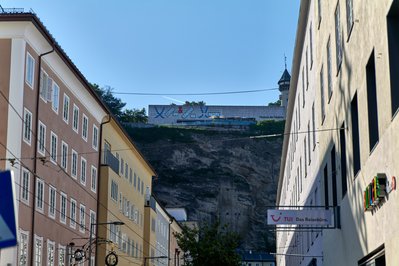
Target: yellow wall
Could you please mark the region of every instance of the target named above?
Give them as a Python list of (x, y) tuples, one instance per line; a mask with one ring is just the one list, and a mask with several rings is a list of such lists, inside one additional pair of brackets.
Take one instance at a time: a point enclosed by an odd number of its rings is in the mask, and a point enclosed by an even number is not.
[[(144, 242), (144, 213), (145, 193), (147, 186), (151, 192), (151, 185), (152, 177), (156, 174), (134, 146), (115, 121), (111, 119), (110, 123), (104, 124), (102, 134), (102, 161), (103, 165), (100, 170), (100, 194), (99, 223), (114, 221), (121, 221), (126, 224), (119, 227), (122, 234), (126, 234), (126, 245), (118, 246), (116, 250), (119, 257), (119, 261), (118, 265), (125, 265), (142, 263), (143, 259)], [(104, 159), (104, 144), (106, 141), (110, 146), (111, 152), (115, 157), (119, 157), (119, 173), (115, 172)], [(126, 216), (120, 208), (120, 193), (122, 196), (122, 206), (124, 197), (131, 204), (138, 213), (136, 216), (131, 210)], [(99, 237), (115, 241), (119, 244), (118, 238), (113, 238), (110, 233), (111, 226), (108, 225), (106, 229), (105, 226), (99, 226)], [(111, 245), (100, 244), (98, 248), (98, 261), (100, 266), (104, 261), (106, 254), (110, 249)], [(116, 182), (118, 189), (117, 200), (111, 198), (111, 186), (112, 182)], [(141, 183), (140, 186), (140, 192), (137, 185), (139, 177), (143, 184), (143, 192), (141, 192)], [(125, 163), (129, 164), (127, 178), (125, 176)], [(134, 242), (134, 248), (131, 244), (129, 249), (127, 238)], [(136, 175), (136, 189), (134, 185), (134, 175)], [(123, 172), (121, 170), (121, 162), (123, 158)], [(132, 179), (130, 179), (130, 168), (132, 172)], [(136, 243), (138, 243), (137, 250), (137, 257), (136, 254)], [(132, 249), (134, 249), (134, 253), (132, 255)]]

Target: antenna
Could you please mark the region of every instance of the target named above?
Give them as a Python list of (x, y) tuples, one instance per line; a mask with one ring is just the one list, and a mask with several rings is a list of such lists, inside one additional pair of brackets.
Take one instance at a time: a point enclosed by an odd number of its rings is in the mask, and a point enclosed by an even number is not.
[(284, 59), (285, 65), (285, 69), (287, 69), (287, 58), (284, 52)]

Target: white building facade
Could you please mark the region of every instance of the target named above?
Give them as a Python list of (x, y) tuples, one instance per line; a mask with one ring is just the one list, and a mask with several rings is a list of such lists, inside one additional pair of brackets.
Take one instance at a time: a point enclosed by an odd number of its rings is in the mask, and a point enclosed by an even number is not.
[(286, 132), (291, 132), (284, 138), (282, 160), (277, 198), (277, 206), (335, 206), (330, 209), (338, 209), (336, 229), (310, 230), (277, 231), (277, 265), (399, 265), (399, 232), (394, 225), (399, 223), (399, 196), (394, 185), (399, 169), (398, 119), (396, 115), (399, 108), (399, 81), (396, 72), (399, 68), (399, 1), (386, 0), (376, 1), (352, 0), (302, 0), (301, 4), (293, 62), (292, 74), (287, 113)]

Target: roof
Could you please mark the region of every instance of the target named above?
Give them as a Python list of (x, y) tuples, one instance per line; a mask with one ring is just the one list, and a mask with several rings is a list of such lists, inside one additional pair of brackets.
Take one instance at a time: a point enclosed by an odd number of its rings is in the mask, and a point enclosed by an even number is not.
[(251, 262), (274, 262), (275, 260), (274, 256), (268, 253), (262, 252), (245, 251), (240, 254), (242, 258), (242, 261)]
[(280, 84), (280, 83), (289, 81), (291, 80), (291, 76), (288, 71), (289, 70), (285, 69), (282, 75), (282, 76), (278, 82), (279, 86)]
[(166, 208), (166, 211), (178, 221), (187, 221), (187, 213), (185, 209), (186, 208)]

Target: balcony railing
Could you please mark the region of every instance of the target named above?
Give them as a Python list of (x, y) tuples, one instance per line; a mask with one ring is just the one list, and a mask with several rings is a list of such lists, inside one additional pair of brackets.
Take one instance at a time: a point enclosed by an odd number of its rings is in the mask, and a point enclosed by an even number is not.
[(104, 153), (104, 158), (103, 163), (104, 165), (108, 165), (116, 174), (119, 174), (119, 162), (118, 158), (117, 158), (108, 150), (107, 149)]
[(3, 13), (13, 14), (18, 13), (22, 13), (26, 12), (24, 10), (24, 8), (5, 8), (1, 7), (1, 4), (0, 6), (0, 14)]

